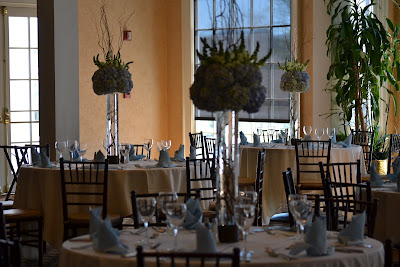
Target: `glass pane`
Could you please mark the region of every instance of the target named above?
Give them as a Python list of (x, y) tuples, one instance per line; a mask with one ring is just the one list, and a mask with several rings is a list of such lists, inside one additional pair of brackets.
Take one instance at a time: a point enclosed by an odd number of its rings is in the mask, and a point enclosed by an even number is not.
[(276, 119), (280, 119), (285, 120), (283, 119), (289, 120), (289, 100), (285, 100), (287, 101), (274, 101), (274, 118)]
[(241, 33), (243, 31), (244, 35), (244, 40), (246, 48), (251, 51), (252, 50), (250, 44), (250, 30), (248, 29), (245, 30), (235, 30), (234, 33), (235, 42), (238, 41), (237, 45), (241, 44), (240, 43), (240, 39)]
[(231, 3), (227, 1), (215, 1), (216, 11), (216, 23), (215, 28), (230, 28), (232, 24), (231, 21), (231, 15), (230, 17), (231, 11)]
[(27, 49), (10, 49), (9, 51), (10, 63), (10, 79), (29, 79), (29, 50)]
[(9, 47), (27, 47), (29, 46), (28, 37), (28, 18), (26, 17), (9, 17)]
[(274, 0), (273, 3), (273, 25), (290, 25), (290, 12), (291, 14), (290, 5), (290, 1), (288, 0)]
[(290, 27), (279, 27), (277, 28), (273, 28), (273, 46), (272, 50), (273, 52), (273, 56), (272, 58), (273, 62), (284, 62), (286, 58), (290, 60)]
[(38, 49), (31, 49), (31, 79), (38, 79)]
[(33, 48), (37, 48), (38, 46), (38, 35), (37, 22), (37, 18), (35, 17), (30, 17), (30, 47)]
[(197, 16), (198, 22), (197, 20), (198, 26), (197, 24), (198, 29), (212, 29), (213, 19), (213, 0), (198, 0), (197, 3), (198, 4), (197, 9)]
[(253, 0), (253, 26), (270, 26), (270, 0)]
[(10, 118), (11, 122), (29, 122), (30, 120), (30, 113), (28, 112), (10, 112)]
[(215, 41), (218, 45), (219, 40), (223, 42), (224, 49), (226, 49), (227, 45), (227, 43), (231, 43), (231, 41), (227, 38), (229, 37), (228, 32), (230, 31), (224, 30), (219, 30), (215, 31), (215, 37), (214, 35)]
[(31, 120), (34, 121), (38, 122), (39, 120), (39, 111), (35, 111), (31, 112), (31, 117), (32, 115)]
[(271, 82), (271, 77), (270, 64), (268, 64), (265, 66), (260, 68), (260, 70), (262, 74), (262, 85), (266, 88), (267, 88), (266, 98), (271, 98), (271, 87), (272, 89)]
[(10, 81), (10, 111), (25, 110), (29, 110), (29, 81)]
[(266, 28), (267, 29), (261, 29), (263, 28), (259, 29), (254, 29), (254, 50), (256, 47), (256, 43), (259, 42), (260, 46), (260, 51), (259, 49), (258, 57), (259, 59), (267, 55), (270, 49), (270, 29)]
[(39, 136), (39, 123), (32, 123), (32, 142), (38, 142), (40, 141)]
[(235, 11), (235, 26), (238, 27), (250, 27), (250, 15), (251, 17), (250, 10), (250, 1), (248, 0), (236, 0)]
[(11, 123), (11, 142), (24, 142), (29, 143), (30, 141), (30, 123)]
[(34, 110), (39, 110), (39, 93), (38, 84), (38, 80), (31, 80), (31, 109)]
[(280, 83), (281, 77), (283, 74), (283, 72), (276, 63), (273, 66), (273, 84), (272, 89), (273, 87), (274, 93), (273, 98), (289, 98), (289, 93), (287, 92), (282, 91), (280, 88)]

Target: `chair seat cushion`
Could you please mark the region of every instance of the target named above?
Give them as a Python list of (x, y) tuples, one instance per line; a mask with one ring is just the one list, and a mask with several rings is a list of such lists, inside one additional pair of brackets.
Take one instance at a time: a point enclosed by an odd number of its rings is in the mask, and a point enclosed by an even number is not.
[[(75, 213), (69, 214), (69, 221), (71, 224), (80, 225), (89, 225), (90, 215), (88, 212), (83, 212), (81, 213)], [(108, 215), (110, 218), (112, 224), (114, 225), (119, 223), (122, 221), (122, 217), (120, 215), (114, 214), (108, 214)]]
[(12, 208), (12, 207), (14, 203), (14, 202), (13, 200), (10, 200), (6, 201), (0, 201), (0, 202), (2, 205), (4, 210)]
[(24, 209), (6, 209), (8, 210), (4, 210), (4, 213), (6, 220), (7, 223), (15, 221), (26, 220), (33, 219), (37, 219), (42, 217), (42, 213), (38, 210)]

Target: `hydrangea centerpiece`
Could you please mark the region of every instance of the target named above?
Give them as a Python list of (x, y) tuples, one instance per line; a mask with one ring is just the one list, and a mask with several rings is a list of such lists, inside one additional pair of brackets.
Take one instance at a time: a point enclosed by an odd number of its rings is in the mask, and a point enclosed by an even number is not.
[(214, 41), (212, 47), (208, 44), (206, 38), (201, 38), (203, 49), (202, 53), (197, 51), (200, 61), (200, 65), (195, 74), (195, 78), (190, 90), (190, 96), (195, 106), (202, 110), (210, 111), (210, 112), (231, 110), (238, 111), (243, 110), (250, 113), (257, 112), (265, 100), (266, 94), (266, 88), (261, 85), (262, 77), (259, 67), (264, 65), (271, 53), (258, 61), (257, 57), (259, 50), (259, 43), (251, 56), (247, 50), (244, 43), (244, 36), (242, 31), (239, 46), (232, 45), (232, 49), (225, 49), (221, 40), (217, 45)]
[(305, 70), (309, 61), (303, 64), (299, 63), (296, 58), (294, 61), (290, 62), (285, 59), (285, 66), (282, 66), (278, 63), (280, 69), (285, 71), (281, 78), (280, 85), (281, 90), (287, 92), (300, 92), (298, 93), (308, 92), (310, 88), (310, 80), (309, 82), (310, 77)]
[(99, 68), (95, 72), (92, 77), (93, 89), (97, 95), (101, 95), (113, 93), (129, 93), (133, 87), (132, 76), (129, 70), (129, 64), (134, 63), (131, 61), (127, 63), (123, 63), (121, 60), (120, 52), (118, 51), (117, 55), (111, 56), (109, 51), (105, 58), (105, 62), (101, 62), (99, 59), (99, 54), (93, 57), (93, 63)]

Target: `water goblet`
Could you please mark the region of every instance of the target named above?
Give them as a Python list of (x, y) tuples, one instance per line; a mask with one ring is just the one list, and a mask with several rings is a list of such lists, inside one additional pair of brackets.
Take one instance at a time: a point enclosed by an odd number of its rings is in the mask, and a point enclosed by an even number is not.
[(129, 161), (130, 144), (128, 143), (122, 143), (119, 145), (119, 149), (122, 159), (123, 157), (123, 163), (128, 163)]
[(143, 244), (147, 245), (150, 244), (148, 234), (148, 226), (149, 222), (153, 216), (156, 206), (156, 201), (155, 197), (144, 197), (140, 198), (136, 198), (136, 204), (137, 208), (140, 218), (144, 225), (145, 229), (145, 238), (142, 240), (138, 241), (139, 244)]
[(85, 143), (79, 143), (77, 149), (80, 159), (80, 161), (83, 161), (83, 156), (86, 152), (87, 148), (87, 144)]
[(178, 232), (178, 227), (182, 225), (186, 215), (187, 208), (185, 203), (180, 203), (174, 202), (176, 203), (167, 203), (166, 206), (166, 214), (168, 221), (170, 225), (173, 229), (174, 239), (174, 251), (178, 250), (177, 238)]
[(268, 136), (268, 140), (269, 144), (272, 140), (274, 140), (275, 129), (269, 129), (267, 130)]
[(157, 148), (159, 152), (163, 150), (163, 146), (161, 142), (157, 142)]
[(318, 139), (318, 141), (320, 141), (322, 136), (324, 135), (324, 128), (315, 128), (315, 132), (314, 130), (316, 136)]
[(244, 240), (244, 247), (242, 252), (241, 253), (241, 258), (246, 258), (248, 253), (250, 253), (253, 251), (247, 251), (247, 238), (248, 232), (254, 221), (255, 215), (255, 206), (252, 204), (238, 204), (236, 205), (235, 206), (235, 216), (234, 214), (235, 223), (240, 230), (242, 231)]
[[(177, 193), (173, 192), (159, 192), (158, 200), (158, 204), (160, 208), (165, 215), (165, 217), (167, 213), (166, 206), (169, 203), (176, 203), (178, 199)], [(166, 218), (166, 223), (168, 227), (169, 225), (168, 220)]]
[(70, 159), (73, 160), (74, 158), (74, 154), (76, 150), (77, 152), (78, 145), (79, 147), (79, 144), (77, 140), (68, 140), (67, 142), (67, 146), (70, 153)]
[(330, 140), (331, 139), (335, 136), (335, 128), (331, 128), (327, 127), (326, 132)]
[(164, 150), (167, 151), (170, 149), (171, 145), (171, 140), (161, 140), (161, 144)]
[(297, 233), (295, 239), (297, 240), (301, 240), (303, 239), (302, 234), (304, 230), (304, 226), (306, 223), (308, 219), (311, 214), (312, 208), (312, 203), (309, 199), (308, 201), (306, 195), (289, 195), (288, 199), (289, 201), (289, 208), (293, 216), (296, 221), (297, 229)]
[(55, 147), (59, 154), (59, 158), (63, 158), (63, 154), (67, 147), (67, 145), (65, 141), (56, 141), (55, 143)]
[(238, 197), (238, 204), (251, 204), (256, 205), (257, 203), (258, 198), (256, 197), (258, 196), (257, 192), (253, 191), (240, 191)]
[(147, 159), (150, 159), (150, 156), (149, 156), (151, 149), (153, 145), (153, 139), (144, 139), (143, 143), (144, 145), (145, 150), (146, 148), (147, 154)]
[(305, 135), (311, 135), (312, 130), (312, 126), (303, 126), (303, 131)]

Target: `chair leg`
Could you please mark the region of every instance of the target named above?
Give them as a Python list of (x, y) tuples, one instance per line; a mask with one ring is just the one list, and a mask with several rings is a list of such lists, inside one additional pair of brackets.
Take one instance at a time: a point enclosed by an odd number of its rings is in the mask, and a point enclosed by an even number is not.
[(43, 253), (47, 253), (47, 248), (46, 241), (43, 240)]
[(40, 218), (38, 220), (38, 241), (39, 259), (39, 266), (41, 267), (43, 264), (43, 233), (42, 235), (43, 229), (43, 220), (44, 219)]

